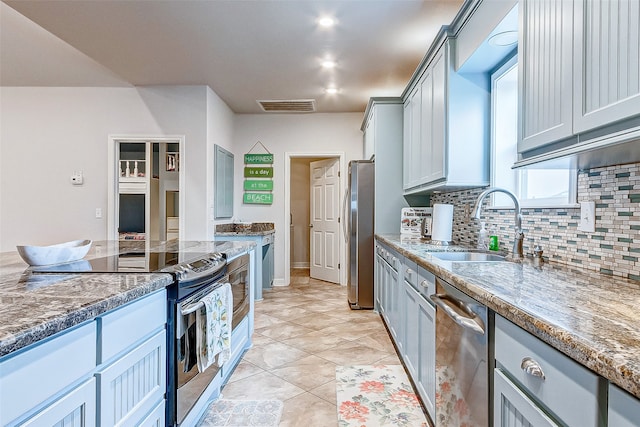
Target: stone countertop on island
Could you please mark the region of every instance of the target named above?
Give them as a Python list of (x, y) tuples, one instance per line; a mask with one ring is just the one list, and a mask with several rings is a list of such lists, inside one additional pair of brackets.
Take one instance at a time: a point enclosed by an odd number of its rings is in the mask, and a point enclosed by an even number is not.
[[(400, 235), (376, 235), (377, 239), (416, 263), (552, 346), (640, 399), (640, 327), (638, 309), (640, 305), (640, 282), (605, 275), (587, 270), (578, 269), (555, 263), (545, 263), (541, 266), (535, 266), (529, 259), (522, 262), (455, 262), (439, 260), (429, 254), (443, 248), (431, 248), (418, 240), (402, 239)], [(465, 248), (453, 246), (451, 250), (460, 250)]]
[(255, 222), (251, 224), (250, 228), (243, 228), (234, 223), (220, 224), (216, 224), (215, 235), (218, 236), (263, 236), (275, 233), (274, 223), (264, 222)]
[[(128, 303), (173, 283), (172, 275), (164, 273), (83, 273), (32, 275), (27, 265), (16, 252), (0, 253), (0, 353), (1, 357)], [(183, 241), (157, 242), (131, 241), (95, 241), (85, 259), (97, 258), (127, 252), (178, 251), (187, 258), (189, 253), (222, 252), (230, 258), (253, 249), (255, 242), (207, 241)]]

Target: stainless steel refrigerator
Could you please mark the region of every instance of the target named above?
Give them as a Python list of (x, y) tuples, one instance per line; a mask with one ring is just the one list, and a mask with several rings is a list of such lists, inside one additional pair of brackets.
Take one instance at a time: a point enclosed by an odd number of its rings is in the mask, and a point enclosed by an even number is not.
[(348, 175), (348, 187), (345, 193), (343, 210), (345, 219), (343, 223), (344, 233), (348, 248), (348, 258), (347, 262), (348, 270), (347, 278), (348, 300), (351, 309), (372, 309), (374, 305), (374, 161), (359, 160), (349, 162)]

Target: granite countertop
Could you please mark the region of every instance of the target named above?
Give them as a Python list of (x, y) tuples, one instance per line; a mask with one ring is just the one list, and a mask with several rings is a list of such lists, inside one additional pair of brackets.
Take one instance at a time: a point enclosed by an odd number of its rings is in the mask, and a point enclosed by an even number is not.
[(377, 239), (395, 249), (400, 253), (501, 315), (608, 380), (640, 398), (640, 328), (638, 312), (640, 305), (640, 282), (603, 275), (597, 272), (573, 268), (555, 263), (546, 263), (536, 267), (530, 259), (522, 262), (460, 262), (442, 261), (432, 256), (431, 252), (446, 250), (466, 250), (459, 246), (434, 248), (416, 239), (410, 240), (397, 235), (376, 235)]
[[(164, 273), (91, 273), (32, 275), (27, 265), (16, 252), (0, 252), (0, 357), (55, 334), (169, 285), (173, 282), (172, 275)], [(97, 258), (127, 252), (166, 251), (178, 251), (186, 257), (191, 253), (214, 252), (225, 252), (228, 258), (247, 252), (255, 246), (255, 242), (242, 242), (220, 241), (213, 242), (193, 241), (148, 242), (140, 241), (95, 241), (85, 259)]]
[(248, 230), (247, 228), (242, 229), (234, 223), (222, 224), (216, 224), (215, 236), (264, 236), (275, 233), (274, 223), (266, 222), (253, 222)]

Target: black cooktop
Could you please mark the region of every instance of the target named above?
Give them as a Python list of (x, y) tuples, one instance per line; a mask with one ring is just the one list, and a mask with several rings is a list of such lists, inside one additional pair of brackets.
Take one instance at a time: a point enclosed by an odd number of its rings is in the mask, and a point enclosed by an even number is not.
[(200, 259), (208, 255), (207, 253), (191, 252), (186, 253), (182, 251), (182, 257), (180, 257), (180, 252), (167, 251), (165, 252), (131, 252), (91, 259), (84, 259), (77, 261), (68, 263), (35, 267), (30, 268), (33, 273), (110, 273), (133, 272), (144, 273), (157, 272), (175, 265)]

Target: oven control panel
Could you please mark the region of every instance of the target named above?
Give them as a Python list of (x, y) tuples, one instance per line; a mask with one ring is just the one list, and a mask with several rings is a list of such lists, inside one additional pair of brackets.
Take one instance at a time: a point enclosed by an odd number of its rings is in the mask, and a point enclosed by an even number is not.
[(161, 271), (173, 273), (178, 282), (190, 282), (209, 279), (220, 274), (224, 269), (226, 265), (226, 259), (224, 255), (220, 253), (211, 253), (202, 256), (194, 260), (177, 264), (163, 270)]

